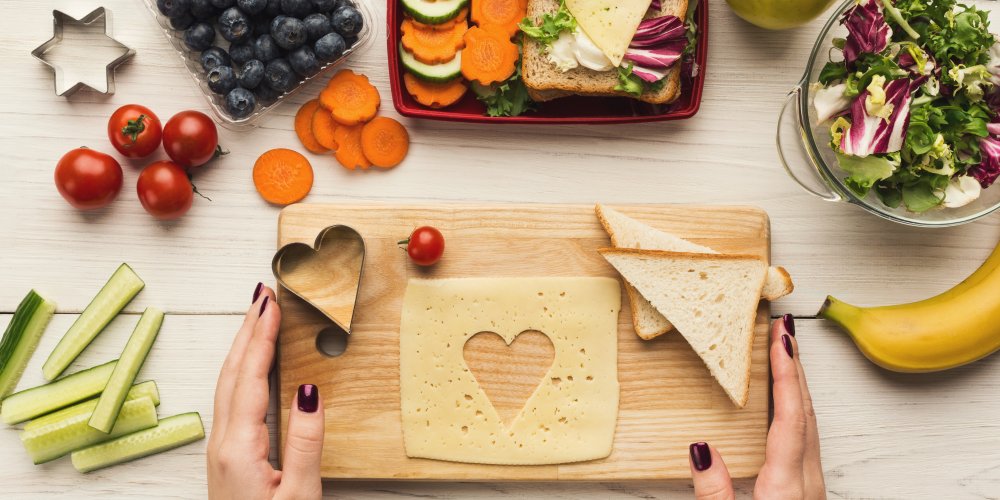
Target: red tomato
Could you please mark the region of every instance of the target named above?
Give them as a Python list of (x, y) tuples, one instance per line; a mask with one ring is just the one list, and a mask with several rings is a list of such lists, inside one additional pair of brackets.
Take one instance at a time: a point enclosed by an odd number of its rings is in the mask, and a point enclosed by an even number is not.
[(214, 122), (206, 114), (196, 111), (183, 111), (170, 118), (163, 128), (163, 147), (168, 156), (179, 165), (186, 168), (204, 165), (215, 156), (218, 145), (218, 133)]
[(107, 206), (116, 198), (123, 184), (123, 173), (120, 165), (112, 156), (82, 147), (67, 152), (58, 162), (55, 171), (55, 183), (60, 194), (74, 207), (83, 210), (97, 209)]
[(158, 117), (149, 109), (143, 106), (135, 104), (128, 104), (115, 111), (109, 120), (107, 132), (112, 145), (123, 155), (129, 158), (143, 158), (154, 152), (160, 145), (162, 134), (162, 128)]
[(137, 185), (138, 197), (143, 207), (148, 213), (161, 220), (169, 220), (181, 217), (191, 208), (193, 202), (194, 190), (185, 170), (175, 163), (170, 161), (157, 161), (146, 167), (140, 174)]
[(416, 264), (422, 266), (429, 266), (434, 264), (439, 261), (444, 251), (445, 244), (443, 236), (440, 231), (435, 228), (428, 226), (425, 226), (415, 229), (408, 239), (399, 243), (406, 244), (406, 250), (411, 260)]

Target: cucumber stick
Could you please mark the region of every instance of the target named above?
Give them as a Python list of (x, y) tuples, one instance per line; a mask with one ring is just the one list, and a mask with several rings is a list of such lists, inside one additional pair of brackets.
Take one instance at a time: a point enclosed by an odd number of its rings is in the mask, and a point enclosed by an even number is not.
[(157, 336), (163, 321), (164, 313), (156, 308), (148, 307), (140, 318), (121, 355), (114, 369), (90, 419), (89, 424), (93, 428), (105, 433), (111, 432), (125, 399)]
[(462, 9), (468, 5), (468, 0), (402, 0), (402, 5), (406, 13), (418, 21), (427, 24), (440, 24), (452, 19), (459, 15)]
[(110, 441), (73, 452), (71, 458), (73, 466), (80, 472), (88, 472), (173, 449), (204, 438), (204, 429), (199, 413), (185, 413), (160, 420), (156, 427), (129, 434)]
[[(26, 431), (49, 425), (85, 412), (89, 420), (89, 418), (97, 404), (97, 397), (83, 402), (39, 417), (32, 420), (25, 425), (23, 429)], [(154, 381), (146, 381), (132, 386), (127, 395), (126, 402), (142, 398), (149, 398), (155, 407), (160, 404), (158, 389)]]
[(0, 406), (0, 418), (6, 424), (11, 425), (43, 415), (92, 397), (103, 391), (115, 367), (117, 360), (72, 374), (52, 383), (20, 391), (5, 398)]
[(405, 69), (420, 79), (432, 82), (445, 82), (453, 80), (461, 75), (461, 62), (462, 52), (460, 49), (454, 58), (450, 61), (438, 64), (426, 64), (419, 61), (399, 43), (399, 57)]
[(36, 349), (42, 334), (55, 312), (55, 304), (44, 299), (35, 291), (31, 290), (17, 308), (0, 341), (0, 400), (13, 392), (30, 358)]
[(77, 357), (107, 325), (146, 285), (127, 264), (122, 264), (65, 334), (42, 367), (44, 379), (54, 381)]
[[(20, 437), (25, 449), (35, 464), (41, 464), (61, 457), (73, 451), (107, 441), (111, 439), (153, 427), (157, 425), (156, 409), (152, 399), (148, 397), (125, 401), (110, 433), (101, 432), (90, 427), (88, 421), (97, 404), (97, 400), (89, 401), (61, 412), (64, 418), (60, 419), (51, 419), (45, 424), (25, 428)], [(66, 412), (72, 408), (73, 412)]]

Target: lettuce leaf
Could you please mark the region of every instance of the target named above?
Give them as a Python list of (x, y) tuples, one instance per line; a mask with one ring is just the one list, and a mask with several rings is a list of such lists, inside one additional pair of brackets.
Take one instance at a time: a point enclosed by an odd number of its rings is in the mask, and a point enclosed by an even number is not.
[(565, 0), (561, 0), (559, 11), (553, 14), (547, 13), (543, 15), (540, 24), (535, 25), (534, 21), (526, 17), (519, 23), (520, 30), (527, 36), (545, 45), (549, 45), (556, 40), (561, 32), (566, 31), (573, 31), (577, 26), (577, 22), (565, 6)]
[(844, 179), (846, 185), (860, 197), (864, 197), (876, 183), (892, 176), (896, 168), (887, 158), (879, 156), (858, 157), (846, 155), (838, 152), (837, 157), (841, 169), (848, 173), (848, 177)]

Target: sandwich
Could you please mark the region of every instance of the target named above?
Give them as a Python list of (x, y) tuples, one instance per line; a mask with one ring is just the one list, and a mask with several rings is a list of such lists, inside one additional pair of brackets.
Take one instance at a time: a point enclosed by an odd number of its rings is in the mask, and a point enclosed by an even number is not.
[(631, 97), (648, 103), (663, 104), (672, 102), (680, 96), (680, 60), (689, 48), (688, 25), (684, 22), (689, 14), (689, 0), (528, 0), (527, 17), (521, 27), (523, 33), (522, 78), (530, 97), (536, 101), (545, 101), (571, 95)]

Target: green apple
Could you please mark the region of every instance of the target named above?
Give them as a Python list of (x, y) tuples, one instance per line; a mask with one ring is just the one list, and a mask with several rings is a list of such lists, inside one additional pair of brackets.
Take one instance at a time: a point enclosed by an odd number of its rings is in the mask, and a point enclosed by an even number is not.
[(763, 28), (777, 30), (786, 29), (800, 26), (814, 19), (826, 10), (836, 0), (726, 0), (729, 5), (738, 16), (755, 25)]

